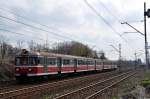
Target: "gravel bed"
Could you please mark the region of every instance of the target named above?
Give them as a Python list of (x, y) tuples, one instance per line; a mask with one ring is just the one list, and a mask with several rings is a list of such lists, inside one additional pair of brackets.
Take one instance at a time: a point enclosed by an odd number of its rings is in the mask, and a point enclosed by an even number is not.
[(57, 90), (50, 92), (47, 94), (40, 97), (38, 98), (41, 99), (53, 99), (53, 98), (64, 94), (78, 89), (82, 87), (84, 87), (91, 84), (92, 83), (94, 83), (98, 81), (99, 80), (103, 80), (107, 78), (111, 77), (118, 74), (118, 72), (113, 72), (115, 73), (110, 73), (110, 74), (104, 77), (99, 77), (96, 79), (89, 79), (85, 81), (78, 83), (74, 84), (61, 88), (58, 89), (60, 90)]

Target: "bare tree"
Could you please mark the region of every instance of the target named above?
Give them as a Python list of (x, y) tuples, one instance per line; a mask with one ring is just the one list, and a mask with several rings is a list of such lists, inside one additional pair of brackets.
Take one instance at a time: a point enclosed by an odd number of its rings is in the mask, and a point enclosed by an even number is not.
[(89, 57), (97, 57), (97, 55), (94, 55), (97, 53), (93, 53), (95, 52), (91, 49), (90, 48), (88, 45), (85, 45), (81, 43), (72, 41), (73, 42), (64, 42), (53, 45), (55, 46), (52, 48), (52, 52), (58, 52), (56, 53), (66, 54), (78, 56)]
[(17, 43), (18, 49), (22, 49), (24, 44), (24, 41), (22, 40), (18, 40)]
[(29, 48), (31, 51), (35, 51), (35, 48), (36, 44), (33, 40), (28, 43)]
[(7, 43), (8, 41), (4, 36), (0, 36), (1, 40), (0, 38), (0, 62), (2, 65), (2, 62), (6, 61), (7, 55), (8, 57), (8, 47)]

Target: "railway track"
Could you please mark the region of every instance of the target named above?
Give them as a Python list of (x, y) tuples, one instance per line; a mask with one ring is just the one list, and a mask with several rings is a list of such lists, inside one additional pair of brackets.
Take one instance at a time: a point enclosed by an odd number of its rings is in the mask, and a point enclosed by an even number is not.
[(135, 71), (134, 73), (132, 72), (127, 72), (129, 73), (125, 73), (115, 76), (112, 77), (104, 80), (103, 81), (99, 80), (98, 82), (94, 83), (91, 84), (87, 86), (71, 92), (60, 96), (53, 98), (56, 99), (104, 99), (99, 97), (101, 97), (103, 92), (108, 89), (122, 81), (126, 79), (135, 74)]
[(43, 94), (43, 93), (59, 89), (60, 88), (64, 88), (68, 86), (77, 84), (80, 85), (80, 83), (88, 82), (102, 78), (104, 78), (116, 73), (117, 75), (116, 71), (115, 73), (113, 72), (109, 72), (105, 73), (101, 73), (93, 75), (91, 75), (75, 78), (64, 80), (54, 82), (46, 83), (38, 85), (27, 86), (23, 86), (23, 88), (20, 87), (14, 88), (3, 89), (3, 91), (0, 91), (0, 99), (16, 98), (14, 99), (18, 98), (19, 99), (23, 97), (32, 96), (38, 94)]

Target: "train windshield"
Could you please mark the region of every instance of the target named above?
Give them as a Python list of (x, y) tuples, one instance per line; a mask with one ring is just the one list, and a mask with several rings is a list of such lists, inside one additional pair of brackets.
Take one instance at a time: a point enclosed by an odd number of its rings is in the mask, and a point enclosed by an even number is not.
[(38, 58), (36, 57), (16, 57), (16, 65), (18, 66), (22, 65), (25, 66), (29, 66), (27, 65), (32, 66), (39, 64), (38, 63)]

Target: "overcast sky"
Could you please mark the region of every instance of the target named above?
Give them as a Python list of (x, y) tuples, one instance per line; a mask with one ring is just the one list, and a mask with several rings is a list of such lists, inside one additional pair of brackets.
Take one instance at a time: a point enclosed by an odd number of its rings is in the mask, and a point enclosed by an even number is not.
[[(9, 38), (9, 42), (15, 45), (18, 40), (22, 40), (26, 42), (33, 40), (39, 43), (44, 43), (47, 38), (48, 38), (50, 45), (54, 42), (69, 41), (67, 40), (72, 39), (78, 41), (88, 45), (95, 50), (99, 51), (103, 50), (106, 54), (109, 59), (118, 59), (118, 53), (109, 45), (114, 45), (117, 49), (120, 42), (122, 46), (122, 54), (123, 58), (130, 59), (134, 59), (134, 52), (136, 51), (139, 57), (144, 59), (144, 54), (142, 55), (140, 54), (144, 52), (144, 37), (139, 34), (126, 34), (122, 35), (124, 31), (125, 32), (136, 32), (126, 25), (121, 25), (120, 22), (128, 22), (132, 25), (138, 29), (143, 32), (143, 22), (140, 21), (143, 20), (143, 8), (144, 2), (147, 2), (147, 8), (150, 8), (150, 1), (146, 0), (87, 0), (90, 5), (94, 8), (101, 17), (95, 14), (95, 13), (92, 9), (88, 7), (84, 0), (0, 0), (0, 16), (2, 16), (13, 19), (13, 20), (20, 21), (24, 23), (34, 25), (34, 26), (42, 29), (47, 31), (43, 31), (25, 26), (3, 18), (0, 18), (0, 29), (3, 29), (19, 33), (26, 34), (22, 35), (12, 34), (8, 32), (0, 30), (0, 35), (8, 36), (7, 37), (8, 40)], [(150, 19), (148, 19), (147, 24), (148, 38), (149, 43), (150, 41), (150, 34), (149, 33)], [(49, 28), (40, 25), (32, 22), (33, 21), (48, 26)], [(28, 21), (20, 17), (16, 16), (16, 14), (27, 18)], [(58, 35), (61, 36), (63, 37), (58, 37)], [(118, 36), (120, 35), (123, 37)], [(107, 25), (106, 23), (107, 20)], [(44, 39), (42, 40), (39, 39)]]

